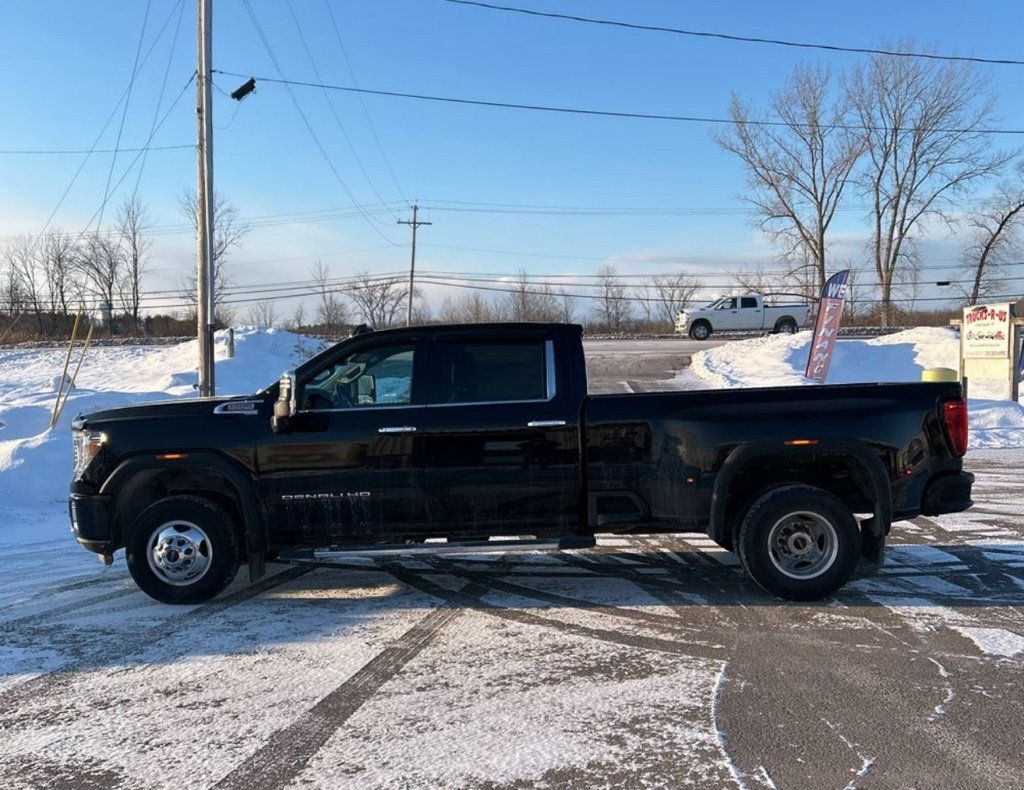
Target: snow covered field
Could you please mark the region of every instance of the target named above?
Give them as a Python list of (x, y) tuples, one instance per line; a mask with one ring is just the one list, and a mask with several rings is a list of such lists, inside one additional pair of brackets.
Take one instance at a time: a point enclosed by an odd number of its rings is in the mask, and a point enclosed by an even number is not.
[[(64, 498), (71, 469), (68, 423), (75, 413), (114, 403), (190, 395), (194, 349), (186, 347), (114, 348), (91, 351), (59, 427), (46, 432), (61, 351), (0, 351), (0, 655), (0, 788), (225, 788), (822, 787), (1009, 787), (1021, 784), (1024, 720), (1024, 561), (1019, 404), (971, 404), (974, 436), (996, 427), (975, 424), (987, 408), (1004, 408), (1009, 430), (990, 434), (1003, 449), (972, 449), (965, 466), (978, 474), (975, 508), (966, 513), (899, 524), (880, 574), (856, 581), (823, 605), (784, 604), (767, 596), (742, 576), (734, 556), (697, 535), (613, 538), (591, 551), (391, 560), (351, 559), (336, 568), (273, 566), (273, 575), (250, 587), (242, 575), (220, 598), (201, 607), (159, 605), (135, 589), (120, 556), (105, 569), (67, 534)], [(793, 381), (805, 335), (734, 342), (694, 357), (694, 372), (719, 387)], [(237, 359), (217, 363), (220, 391), (252, 392), (315, 349), (292, 334), (240, 333)], [(858, 369), (913, 381), (916, 365), (948, 365), (939, 331), (915, 330), (914, 336), (839, 343), (840, 354), (879, 355)]]

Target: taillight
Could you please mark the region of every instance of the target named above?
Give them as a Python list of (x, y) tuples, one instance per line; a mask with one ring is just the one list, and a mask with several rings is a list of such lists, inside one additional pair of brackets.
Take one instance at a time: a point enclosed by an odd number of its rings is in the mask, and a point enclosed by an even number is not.
[(952, 454), (959, 457), (965, 454), (968, 442), (968, 434), (967, 403), (961, 398), (946, 400), (941, 403), (941, 415), (946, 438)]

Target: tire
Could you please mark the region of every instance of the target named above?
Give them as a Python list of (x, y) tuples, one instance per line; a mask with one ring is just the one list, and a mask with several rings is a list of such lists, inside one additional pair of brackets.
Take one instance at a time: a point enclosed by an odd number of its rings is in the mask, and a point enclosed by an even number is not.
[(129, 571), (140, 589), (155, 600), (170, 604), (195, 604), (211, 599), (228, 586), (238, 571), (241, 553), (235, 525), (229, 515), (215, 503), (201, 497), (182, 495), (161, 499), (142, 512), (132, 526), (126, 545), (126, 555)]
[(827, 597), (843, 586), (854, 575), (861, 552), (860, 530), (853, 515), (837, 497), (819, 488), (798, 484), (776, 487), (759, 497), (748, 510), (739, 528), (736, 545), (741, 564), (754, 581), (767, 591), (785, 600), (810, 601)]
[(775, 327), (775, 332), (778, 334), (795, 334), (797, 330), (796, 322), (791, 318), (783, 318), (778, 321)]
[(696, 322), (690, 327), (689, 336), (693, 339), (699, 341), (707, 340), (712, 335), (712, 327), (707, 321), (701, 320)]

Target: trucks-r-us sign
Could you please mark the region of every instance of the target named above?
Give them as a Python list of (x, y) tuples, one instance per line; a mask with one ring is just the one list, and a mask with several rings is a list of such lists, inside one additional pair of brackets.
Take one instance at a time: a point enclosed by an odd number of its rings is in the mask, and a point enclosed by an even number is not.
[(966, 306), (963, 311), (962, 336), (962, 358), (967, 359), (1009, 359), (1011, 347), (1010, 340), (1012, 332), (1011, 310), (1009, 304)]

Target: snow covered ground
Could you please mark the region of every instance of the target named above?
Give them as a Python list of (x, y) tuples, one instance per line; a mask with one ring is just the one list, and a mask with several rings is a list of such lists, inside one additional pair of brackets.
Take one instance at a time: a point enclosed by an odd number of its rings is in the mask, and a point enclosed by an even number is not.
[[(920, 381), (922, 369), (940, 367), (958, 369), (958, 337), (952, 329), (929, 327), (910, 330), (867, 340), (841, 339), (836, 345), (827, 384)], [(789, 336), (771, 335), (728, 344), (694, 354), (691, 367), (681, 372), (683, 378), (694, 374), (713, 388), (739, 387), (815, 386), (803, 377), (812, 332), (806, 331)], [(993, 448), (1024, 447), (1024, 406), (1006, 399), (1006, 385), (997, 381), (975, 380), (969, 381), (970, 448)]]
[[(70, 423), (76, 415), (110, 407), (171, 398), (194, 397), (196, 349), (195, 341), (173, 346), (128, 346), (91, 348), (85, 356), (72, 391), (56, 427), (48, 428), (67, 349), (13, 349), (0, 351), (0, 546), (7, 542), (51, 538), (65, 530), (66, 495), (72, 469)], [(320, 341), (283, 331), (235, 330), (236, 356), (227, 360), (227, 333), (216, 334), (216, 377), (218, 394), (247, 394), (274, 382), (282, 373), (321, 349)], [(79, 358), (77, 349), (70, 364), (69, 379)]]
[[(779, 603), (744, 579), (735, 556), (697, 535), (609, 538), (590, 551), (379, 560), (352, 558), (332, 569), (274, 565), (270, 576), (251, 586), (242, 575), (213, 603), (192, 607), (161, 606), (135, 589), (120, 554), (109, 569), (75, 545), (67, 531), (64, 499), (71, 468), (68, 423), (76, 412), (145, 399), (191, 396), (193, 347), (96, 349), (87, 358), (59, 427), (46, 430), (62, 351), (0, 351), (0, 629), (0, 788), (338, 788), (1011, 787), (1024, 775), (1020, 736), (1024, 725), (1024, 535), (1020, 449), (972, 449), (965, 465), (978, 474), (975, 508), (965, 513), (899, 524), (880, 574), (854, 581), (831, 601), (809, 605)], [(696, 355), (698, 375), (719, 386), (795, 382), (805, 336), (736, 342)], [(252, 392), (316, 349), (292, 334), (239, 332), (237, 358), (217, 363), (220, 391)], [(851, 364), (833, 370), (892, 371), (893, 380), (916, 380), (916, 366), (948, 365), (939, 331), (838, 347)], [(1017, 404), (1005, 404), (1009, 422), (1020, 417)]]

